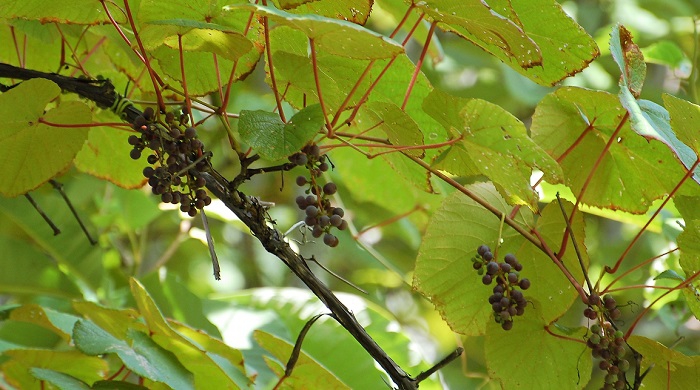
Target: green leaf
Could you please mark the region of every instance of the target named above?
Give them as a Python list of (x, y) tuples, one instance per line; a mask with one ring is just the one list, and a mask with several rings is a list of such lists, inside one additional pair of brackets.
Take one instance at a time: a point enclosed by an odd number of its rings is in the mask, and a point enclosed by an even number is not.
[[(293, 344), (300, 331), (313, 314), (327, 312), (325, 307), (309, 290), (294, 288), (257, 288), (236, 293), (235, 295), (210, 302), (210, 317), (219, 326), (226, 344), (242, 349), (246, 358), (246, 365), (258, 372), (256, 385), (271, 387), (277, 382), (277, 376), (269, 370), (263, 356), (268, 353), (251, 341), (259, 328), (284, 340), (286, 345)], [(374, 361), (352, 336), (330, 317), (324, 316), (315, 323), (305, 338), (302, 350), (312, 359), (334, 374), (343, 383), (354, 389), (378, 389), (385, 385), (383, 379), (387, 380)], [(338, 297), (361, 322), (374, 339), (397, 364), (409, 372), (420, 372), (428, 369), (431, 365), (424, 361), (419, 349), (402, 329), (392, 314), (362, 297), (345, 293), (337, 293)], [(434, 383), (429, 379), (421, 383), (421, 387), (431, 388)], [(284, 365), (290, 353), (277, 357)]]
[(152, 341), (178, 358), (183, 366), (193, 374), (195, 387), (199, 388), (210, 386), (217, 388), (238, 388), (233, 378), (229, 376), (221, 366), (215, 362), (214, 357), (177, 332), (166, 322), (157, 306), (143, 286), (137, 280), (131, 278), (131, 290), (138, 307), (148, 326)]
[(76, 156), (74, 161), (76, 168), (83, 172), (87, 173), (99, 178), (107, 180), (123, 188), (133, 189), (142, 187), (146, 181), (141, 172), (146, 163), (147, 152), (138, 160), (131, 159), (129, 153), (133, 148), (127, 141), (130, 133), (116, 130), (112, 128), (98, 127), (90, 130), (87, 141)]
[(34, 377), (57, 387), (60, 389), (71, 389), (88, 390), (92, 388), (86, 383), (78, 379), (66, 374), (52, 370), (39, 368), (33, 368), (29, 370)]
[(680, 47), (674, 42), (667, 40), (660, 40), (642, 49), (641, 50), (646, 62), (666, 65), (672, 68), (677, 68), (689, 61)]
[(32, 368), (38, 368), (56, 371), (73, 377), (85, 383), (92, 383), (103, 378), (108, 369), (107, 362), (97, 357), (87, 356), (77, 351), (59, 351), (35, 349), (4, 350), (3, 355), (9, 358), (1, 367), (5, 377), (11, 382), (17, 383), (18, 387), (24, 389), (39, 388), (39, 382), (32, 374)]
[(129, 382), (112, 380), (105, 380), (96, 382), (92, 386), (92, 390), (146, 390), (149, 388), (147, 387), (135, 384)]
[[(589, 350), (584, 343), (573, 341), (577, 339), (582, 340), (587, 331), (586, 327), (578, 327), (573, 335), (565, 335), (569, 340), (554, 336), (546, 330), (547, 323), (539, 317), (537, 308), (529, 305), (524, 316), (517, 318), (512, 329), (506, 332), (493, 321), (488, 326), (485, 344), (485, 356), (490, 375), (497, 378), (505, 389), (527, 388), (538, 389), (580, 389), (585, 387), (591, 378), (592, 364)], [(564, 336), (553, 326), (549, 326), (550, 331), (559, 336)], [(513, 340), (518, 340), (517, 346), (513, 346)]]
[(462, 137), (462, 139), (446, 150), (436, 161), (436, 167), (457, 175), (468, 176), (483, 174), (491, 179), (511, 203), (526, 204), (536, 210), (537, 196), (530, 186), (530, 176), (534, 167), (540, 168), (550, 181), (560, 181), (561, 170), (554, 160), (530, 138), (524, 125), (516, 118), (498, 106), (479, 99), (466, 99), (454, 97), (441, 92), (434, 91), (424, 100), (423, 109), (453, 134), (453, 138)]
[[(88, 127), (71, 127), (63, 125), (90, 123), (92, 119), (89, 108), (81, 102), (65, 102), (58, 107), (44, 113), (47, 104), (59, 96), (60, 88), (54, 83), (45, 79), (31, 79), (0, 95), (0, 115), (5, 121), (0, 131), (0, 140), (7, 149), (17, 153), (4, 153), (0, 159), (0, 165), (4, 166), (0, 174), (0, 194), (11, 198), (36, 188), (63, 171), (69, 166), (87, 138)], [(50, 126), (40, 121), (62, 125), (61, 127)]]
[(416, 2), (415, 7), (421, 9), (431, 19), (440, 23), (440, 27), (453, 32), (469, 40), (508, 63), (513, 63), (516, 67), (528, 68), (542, 64), (542, 55), (536, 43), (525, 34), (520, 25), (494, 11), (484, 2), (445, 1), (433, 0)]
[[(382, 123), (378, 128), (385, 132), (389, 140), (393, 145), (404, 146), (421, 146), (424, 144), (423, 139), (423, 135), (418, 126), (409, 115), (393, 103), (377, 102), (370, 102), (364, 106), (365, 112), (368, 116), (367, 120), (371, 123)], [(424, 156), (424, 151), (420, 149), (411, 149), (404, 152), (410, 155), (420, 157)]]
[[(284, 379), (281, 386), (276, 388), (285, 389), (313, 388), (320, 389), (351, 389), (347, 385), (320, 364), (314, 360), (302, 350), (299, 354), (298, 359), (290, 376)], [(255, 332), (255, 339), (259, 344), (273, 355), (283, 366), (278, 365), (271, 361), (267, 361), (269, 366), (280, 378), (284, 375), (284, 366), (290, 357), (293, 347), (293, 345), (275, 336), (260, 330)]]
[(627, 340), (631, 347), (635, 348), (644, 358), (642, 360), (641, 372), (645, 372), (646, 368), (653, 367), (644, 378), (643, 386), (649, 388), (670, 389), (690, 389), (700, 387), (700, 358), (696, 356), (690, 357), (676, 351), (670, 349), (656, 341), (640, 336), (632, 336)]
[[(556, 264), (540, 250), (520, 236), (521, 245), (513, 252), (524, 267), (520, 276), (531, 280), (532, 286), (524, 292), (526, 298), (535, 302), (535, 306), (539, 306), (539, 314), (546, 323), (551, 323), (563, 315), (574, 302), (578, 296), (577, 292)], [(563, 239), (566, 228), (566, 221), (557, 201), (553, 201), (542, 210), (536, 224), (536, 228), (543, 241), (558, 248)], [(569, 235), (566, 252), (558, 254), (561, 262), (570, 272), (574, 278), (580, 285), (584, 285), (584, 274)], [(581, 255), (583, 267), (588, 269), (589, 259), (585, 243), (585, 224), (582, 213), (578, 211), (571, 224)], [(562, 201), (566, 213), (569, 217), (573, 210), (573, 204), (567, 201)], [(516, 319), (515, 326), (519, 325)]]
[(65, 342), (70, 342), (70, 336), (75, 322), (79, 320), (79, 317), (42, 307), (36, 304), (26, 304), (21, 307), (12, 311), (10, 317), (11, 320), (33, 323), (52, 331), (62, 337)]
[[(444, 199), (440, 207), (433, 215), (428, 226), (418, 253), (414, 275), (413, 287), (433, 302), (443, 318), (454, 331), (469, 336), (484, 334), (488, 322), (493, 320), (491, 316), (492, 308), (487, 302), (493, 288), (483, 284), (480, 277), (472, 267), (471, 259), (480, 245), (485, 244), (494, 249), (499, 236), (500, 220), (477, 203), (458, 191)], [(478, 184), (467, 188), (472, 192), (503, 212), (509, 213), (511, 208), (491, 184)], [(505, 240), (498, 253), (514, 252), (522, 244), (518, 234), (511, 228), (505, 225), (501, 237)], [(521, 209), (516, 220), (524, 226), (532, 226), (532, 214), (527, 210)], [(526, 266), (523, 272), (526, 274), (530, 271)], [(533, 280), (533, 286), (538, 282)]]
[(261, 156), (270, 160), (277, 160), (290, 155), (301, 149), (306, 144), (318, 133), (324, 123), (323, 113), (320, 106), (316, 104), (305, 108), (294, 115), (286, 124), (281, 121), (278, 114), (264, 111), (241, 111), (239, 122), (239, 131), (244, 142), (248, 143)]
[[(92, 0), (58, 0), (47, 2), (40, 0), (8, 0), (0, 3), (0, 15), (7, 19), (14, 18), (21, 18), (41, 21), (43, 23), (59, 23), (94, 24), (109, 23), (109, 20), (103, 9), (103, 5)], [(110, 11), (115, 12), (116, 10), (110, 3)]]
[(14, 261), (6, 261), (0, 262), (0, 291), (6, 294), (16, 294), (20, 295), (41, 294), (70, 298), (77, 298), (81, 296), (80, 291), (69, 278), (56, 267), (55, 263), (50, 260), (37, 248), (17, 239), (0, 234), (0, 247), (9, 253)]
[(120, 340), (125, 340), (128, 336), (128, 332), (133, 329), (143, 332), (147, 332), (147, 327), (139, 319), (138, 312), (133, 309), (112, 309), (104, 307), (92, 302), (73, 302), (73, 308), (79, 313), (96, 325), (116, 338)]
[(272, 0), (277, 7), (291, 13), (298, 14), (313, 14), (327, 17), (340, 19), (361, 25), (365, 25), (373, 6), (373, 0), (346, 0), (342, 1), (330, 0)]
[[(679, 140), (670, 125), (670, 116), (668, 111), (661, 106), (653, 102), (641, 99), (637, 101), (628, 90), (623, 88), (620, 92), (620, 99), (623, 105), (630, 114), (631, 126), (636, 133), (647, 139), (654, 139), (663, 143), (671, 150), (687, 169), (691, 168), (698, 158), (696, 152)], [(696, 168), (692, 178), (700, 184), (700, 168)]]
[[(182, 83), (186, 80), (188, 93), (193, 96), (201, 96), (220, 89), (220, 83), (225, 83), (234, 66), (233, 58), (237, 58), (233, 81), (243, 79), (253, 70), (259, 59), (264, 47), (262, 34), (249, 34), (247, 38), (242, 36), (249, 22), (251, 31), (255, 31), (261, 26), (256, 19), (249, 20), (249, 14), (226, 12), (221, 6), (232, 3), (230, 1), (214, 0), (173, 1), (165, 3), (159, 0), (141, 0), (138, 20), (141, 24), (140, 29), (146, 30), (148, 46), (157, 49), (148, 51), (153, 56), (164, 73), (171, 78)], [(181, 63), (176, 34), (188, 32), (183, 38), (187, 46), (182, 54), (182, 58), (187, 80), (182, 79)], [(211, 52), (225, 55), (215, 60)], [(151, 23), (162, 23), (166, 20), (171, 26), (156, 25)], [(244, 48), (251, 48), (244, 54)]]
[(249, 5), (234, 5), (224, 8), (230, 10), (237, 10), (254, 11), (257, 15), (264, 16), (277, 23), (303, 32), (309, 39), (313, 39), (317, 51), (336, 56), (355, 59), (371, 59), (392, 58), (403, 53), (403, 47), (395, 42), (379, 34), (352, 23), (315, 15), (296, 15), (273, 8), (251, 4)]
[(174, 389), (188, 389), (194, 386), (191, 373), (187, 371), (172, 353), (162, 348), (144, 333), (133, 329), (127, 330), (127, 340), (118, 339), (109, 333), (88, 321), (78, 321), (75, 326), (73, 333), (73, 339), (77, 348), (87, 355), (99, 355), (109, 353), (116, 353), (126, 367), (138, 375), (155, 381), (164, 383)]
[[(623, 119), (625, 112), (614, 95), (572, 87), (564, 87), (544, 98), (537, 107), (533, 116), (531, 129), (532, 139), (550, 155), (558, 161), (564, 172), (565, 178), (564, 182), (578, 196), (586, 182), (588, 175), (595, 169), (594, 177), (580, 201), (586, 205), (640, 214), (647, 210), (652, 201), (663, 196), (671, 190), (683, 174), (673, 156), (663, 147), (656, 143), (650, 143), (635, 134), (627, 123), (623, 124), (611, 146), (606, 152), (604, 147)], [(605, 150), (603, 157), (596, 167), (596, 160)]]
[[(520, 73), (539, 84), (553, 86), (558, 82), (581, 71), (600, 54), (594, 40), (584, 30), (564, 12), (559, 4), (553, 0), (509, 1), (501, 0), (487, 1), (491, 8), (490, 17), (483, 20), (488, 20), (494, 17), (509, 21), (511, 26), (505, 29), (497, 25), (489, 30), (492, 36), (483, 43), (470, 37), (464, 27), (449, 22), (449, 28), (469, 39)], [(443, 18), (448, 15), (447, 9), (465, 9), (471, 6), (475, 10), (460, 11), (460, 14), (470, 18), (482, 11), (472, 2), (453, 1), (440, 3), (436, 2), (435, 13), (439, 10)], [(502, 34), (515, 34), (515, 27), (522, 31), (521, 35), (512, 36), (517, 46), (504, 47), (504, 43), (512, 43), (507, 39), (498, 37)], [(528, 64), (519, 62), (520, 58), (527, 59), (535, 55), (541, 60)], [(494, 40), (499, 45), (491, 45)], [(525, 38), (529, 42), (522, 42)], [(519, 52), (519, 56), (512, 55)]]
[(672, 280), (683, 281), (686, 279), (681, 276), (675, 271), (670, 269), (667, 269), (662, 272), (653, 279), (656, 280), (668, 279)]

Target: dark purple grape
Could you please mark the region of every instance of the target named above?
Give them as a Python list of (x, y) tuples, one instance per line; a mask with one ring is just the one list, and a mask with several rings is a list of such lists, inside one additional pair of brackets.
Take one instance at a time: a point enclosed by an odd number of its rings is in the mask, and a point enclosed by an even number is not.
[(155, 113), (153, 108), (151, 107), (146, 107), (143, 112), (142, 115), (146, 120), (151, 121), (153, 120)]
[(336, 193), (337, 189), (337, 187), (335, 183), (329, 182), (324, 185), (323, 190), (324, 194), (328, 195), (332, 195)]
[(307, 205), (306, 202), (306, 197), (301, 195), (299, 196), (297, 196), (295, 200), (296, 203), (300, 209), (305, 209)]
[(132, 149), (130, 153), (130, 157), (135, 160), (138, 160), (141, 156), (141, 151), (137, 149)]
[(492, 253), (489, 251), (490, 252), (485, 252), (482, 256), (483, 259), (487, 261), (491, 261), (494, 257)]
[(171, 192), (166, 192), (162, 194), (161, 197), (162, 202), (166, 203), (170, 203), (173, 199), (173, 196)]
[(141, 143), (141, 139), (138, 136), (134, 135), (130, 135), (128, 138), (128, 143), (133, 146), (139, 145)]
[(338, 227), (343, 221), (342, 217), (341, 217), (337, 215), (332, 215), (330, 218), (330, 222), (332, 226)]
[(329, 217), (326, 215), (322, 215), (319, 219), (319, 223), (321, 227), (326, 227), (330, 226), (330, 217)]
[(480, 269), (480, 267), (481, 269), (483, 265), (484, 264), (479, 261), (475, 261), (474, 263), (473, 261), (473, 268), (476, 270)]
[(344, 217), (344, 210), (342, 208), (336, 207), (337, 208), (333, 208), (332, 213), (341, 217), (341, 218)]
[(342, 230), (346, 230), (348, 228), (348, 224), (347, 221), (343, 220), (341, 224), (338, 227), (338, 229), (342, 231)]
[(338, 245), (338, 241), (339, 241), (337, 237), (329, 233), (326, 233), (323, 239), (324, 243), (330, 247), (334, 247)]
[(507, 331), (512, 329), (513, 325), (513, 321), (512, 320), (508, 320), (501, 323), (502, 329)]
[(488, 274), (484, 275), (483, 275), (482, 279), (482, 283), (486, 285), (487, 285), (491, 284), (492, 280), (492, 276)]
[(154, 163), (158, 162), (158, 157), (155, 155), (149, 155), (147, 158), (147, 162), (150, 164), (156, 164)]
[(510, 272), (512, 266), (506, 263), (500, 263), (500, 267), (503, 272), (506, 273)]
[[(488, 262), (486, 266), (486, 270), (489, 275), (494, 275), (498, 272), (499, 268), (498, 264), (495, 262), (492, 261)], [(491, 252), (486, 252), (489, 253)]]
[(302, 176), (298, 176), (296, 179), (296, 184), (299, 186), (303, 186), (307, 184), (308, 182), (306, 178), (307, 177)]
[(486, 252), (490, 252), (490, 248), (486, 245), (482, 245), (478, 247), (477, 252), (479, 255), (483, 257), (483, 256)]
[(508, 274), (508, 279), (509, 283), (514, 284), (516, 284), (518, 281), (518, 276), (516, 273), (512, 273), (512, 272)]
[(517, 262), (516, 256), (510, 253), (504, 256), (504, 259), (505, 263), (510, 264), (508, 265), (514, 266)]
[(531, 285), (529, 279), (525, 278), (523, 278), (519, 283), (520, 288), (523, 290), (527, 290)]
[(312, 230), (312, 234), (314, 238), (318, 238), (322, 236), (320, 235), (323, 235), (324, 231), (319, 225), (315, 225)]
[(147, 178), (148, 178), (152, 177), (155, 171), (152, 167), (148, 166), (143, 169), (143, 176)]
[(196, 137), (197, 133), (196, 134), (196, 129), (192, 127), (187, 127), (184, 133), (185, 138), (191, 139)]
[(324, 172), (328, 171), (329, 167), (329, 164), (328, 164), (324, 162), (324, 163), (319, 164), (318, 169), (322, 172)]

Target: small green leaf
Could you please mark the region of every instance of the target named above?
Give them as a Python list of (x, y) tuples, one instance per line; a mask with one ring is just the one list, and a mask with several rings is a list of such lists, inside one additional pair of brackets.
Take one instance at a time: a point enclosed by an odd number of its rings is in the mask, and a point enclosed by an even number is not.
[[(310, 357), (302, 350), (299, 354), (298, 359), (290, 376), (284, 379), (279, 389), (299, 389), (303, 388), (314, 389), (351, 389), (331, 372)], [(254, 335), (255, 339), (259, 344), (273, 355), (283, 366), (268, 361), (269, 367), (281, 378), (284, 374), (284, 367), (290, 356), (294, 345), (261, 330), (257, 330)]]
[(277, 160), (290, 155), (301, 149), (306, 144), (318, 133), (324, 123), (323, 113), (320, 106), (316, 104), (305, 108), (293, 116), (286, 124), (281, 121), (278, 114), (264, 111), (242, 111), (239, 120), (239, 131), (243, 140), (255, 149), (261, 156), (270, 160)]
[(689, 61), (680, 47), (674, 42), (667, 40), (659, 40), (646, 47), (641, 49), (643, 55), (646, 60), (646, 62), (666, 65), (672, 68), (677, 68)]
[[(370, 102), (363, 107), (368, 115), (367, 120), (371, 123), (381, 123), (378, 128), (385, 132), (389, 140), (393, 145), (402, 146), (415, 146), (419, 147), (423, 145), (423, 135), (418, 126), (408, 114), (393, 103), (377, 102)], [(405, 151), (407, 154), (418, 157), (422, 157), (425, 152), (421, 149), (410, 149)]]
[(47, 308), (42, 307), (36, 304), (26, 304), (21, 307), (11, 312), (10, 319), (17, 321), (28, 322), (36, 324), (52, 331), (62, 337), (66, 342), (70, 342), (70, 336), (75, 323), (80, 318), (69, 314), (63, 313)]
[[(14, 152), (0, 154), (0, 164), (3, 168), (0, 172), (0, 194), (10, 198), (33, 190), (69, 167), (73, 159), (81, 148), (88, 135), (88, 127), (69, 127), (64, 125), (90, 123), (92, 119), (90, 110), (84, 103), (75, 101), (67, 102), (45, 113), (46, 105), (60, 95), (60, 88), (49, 80), (37, 78), (22, 82), (20, 85), (0, 95), (0, 117), (4, 118), (4, 124), (0, 129), (0, 140), (6, 149)], [(57, 127), (47, 125), (42, 121), (62, 125)]]
[(653, 279), (656, 280), (668, 279), (672, 280), (683, 281), (686, 279), (681, 276), (675, 271), (670, 269), (667, 269), (662, 272)]
[(633, 42), (631, 33), (621, 24), (617, 24), (613, 28), (611, 35), (610, 46), (610, 51), (622, 74), (620, 81), (620, 85), (623, 90), (627, 90), (635, 99), (640, 96), (646, 73), (646, 65), (641, 51), (637, 45)]
[(296, 15), (277, 9), (251, 4), (249, 5), (234, 5), (225, 7), (226, 10), (237, 11), (241, 10), (248, 12), (252, 11), (261, 16), (266, 16), (274, 22), (302, 31), (310, 39), (314, 39), (316, 50), (331, 55), (356, 59), (371, 59), (392, 58), (404, 52), (403, 47), (397, 43), (379, 34), (350, 22), (322, 17), (315, 15)]
[(76, 302), (73, 302), (73, 308), (78, 312), (98, 326), (102, 329), (118, 339), (125, 340), (130, 329), (135, 329), (144, 332), (148, 331), (146, 327), (138, 318), (138, 313), (133, 309), (112, 309), (104, 307), (92, 302)]

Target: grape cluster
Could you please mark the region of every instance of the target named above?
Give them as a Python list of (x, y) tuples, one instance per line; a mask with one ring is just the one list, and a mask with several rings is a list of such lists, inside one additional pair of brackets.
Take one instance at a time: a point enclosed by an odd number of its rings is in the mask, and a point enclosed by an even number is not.
[(299, 208), (305, 212), (306, 216), (304, 221), (307, 226), (311, 228), (313, 237), (318, 238), (323, 237), (323, 242), (330, 247), (336, 247), (339, 242), (338, 238), (330, 232), (333, 227), (343, 231), (349, 226), (344, 219), (344, 212), (342, 208), (332, 206), (329, 197), (337, 192), (336, 183), (328, 182), (321, 186), (319, 179), (322, 174), (330, 168), (327, 155), (321, 155), (319, 146), (313, 143), (305, 146), (301, 151), (289, 156), (289, 161), (299, 166), (305, 167), (309, 172), (309, 177), (301, 175), (296, 178), (296, 184), (301, 187), (309, 186), (305, 191), (306, 195), (301, 195), (296, 198), (296, 202)]
[(630, 362), (625, 358), (626, 354), (624, 334), (619, 330), (615, 330), (610, 322), (603, 322), (602, 326), (598, 323), (591, 325), (590, 329), (591, 333), (588, 337), (587, 342), (587, 346), (592, 349), (592, 355), (596, 358), (600, 358), (599, 368), (606, 372), (602, 389), (606, 390), (611, 389), (625, 389), (627, 385), (625, 374), (630, 368)]
[(212, 202), (204, 188), (205, 180), (200, 176), (195, 173), (208, 170), (207, 160), (203, 157), (203, 144), (197, 137), (197, 133), (194, 127), (182, 128), (184, 122), (182, 115), (179, 122), (175, 122), (175, 116), (172, 112), (165, 115), (165, 124), (156, 122), (154, 109), (147, 107), (143, 113), (134, 120), (133, 127), (140, 135), (130, 135), (127, 142), (134, 147), (130, 153), (131, 159), (139, 159), (145, 149), (149, 149), (153, 153), (148, 155), (147, 161), (150, 165), (143, 169), (143, 173), (152, 189), (153, 194), (159, 195), (164, 203), (180, 204), (180, 210), (194, 217), (198, 211)]
[(496, 280), (496, 284), (493, 288), (493, 294), (488, 298), (495, 315), (495, 319), (505, 331), (513, 328), (513, 317), (523, 315), (527, 302), (521, 290), (527, 290), (531, 284), (528, 278), (520, 278), (520, 272), (524, 268), (513, 254), (506, 254), (501, 263), (496, 261), (493, 254), (488, 246), (482, 244), (477, 250), (477, 255), (472, 259), (473, 267), (482, 277), (482, 281), (485, 285), (489, 285)]

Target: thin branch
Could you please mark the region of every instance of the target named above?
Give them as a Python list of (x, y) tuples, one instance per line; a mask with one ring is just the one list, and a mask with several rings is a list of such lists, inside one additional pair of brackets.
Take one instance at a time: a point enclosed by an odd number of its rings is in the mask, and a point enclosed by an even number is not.
[(405, 110), (407, 104), (416, 81), (419, 73), (420, 73), (424, 59), (427, 53), (437, 22), (435, 20), (431, 25), (424, 45), (420, 56), (418, 60), (405, 94), (401, 109)]
[(53, 231), (54, 236), (58, 235), (62, 232), (60, 230), (53, 222), (45, 213), (41, 208), (29, 194), (30, 193), (25, 193), (24, 195), (25, 197), (51, 228)]
[(557, 191), (556, 196), (558, 203), (566, 224), (566, 231), (570, 234), (571, 238), (577, 257), (580, 266), (583, 274), (585, 278), (590, 294), (594, 294), (593, 286), (590, 281), (586, 266), (583, 262), (580, 250), (575, 238), (571, 224), (569, 220), (558, 192)]
[(87, 229), (82, 220), (73, 206), (71, 202), (63, 190), (63, 185), (52, 179), (48, 181), (52, 184), (52, 185), (59, 193), (62, 197), (69, 208), (74, 217), (77, 221), (80, 227), (89, 241), (91, 245), (96, 245), (97, 241), (93, 238)]
[(457, 358), (463, 353), (464, 349), (459, 346), (457, 349), (448, 355), (432, 367), (424, 372), (417, 375), (415, 379), (418, 384), (429, 377), (438, 370), (450, 363)]
[(321, 317), (326, 314), (318, 314), (313, 317), (308, 321), (306, 323), (300, 332), (298, 336), (291, 354), (286, 365), (284, 375), (280, 377), (277, 383), (274, 387), (275, 390), (282, 384), (285, 379), (291, 376), (299, 356), (301, 352), (301, 348), (305, 337), (308, 332), (313, 324)]

